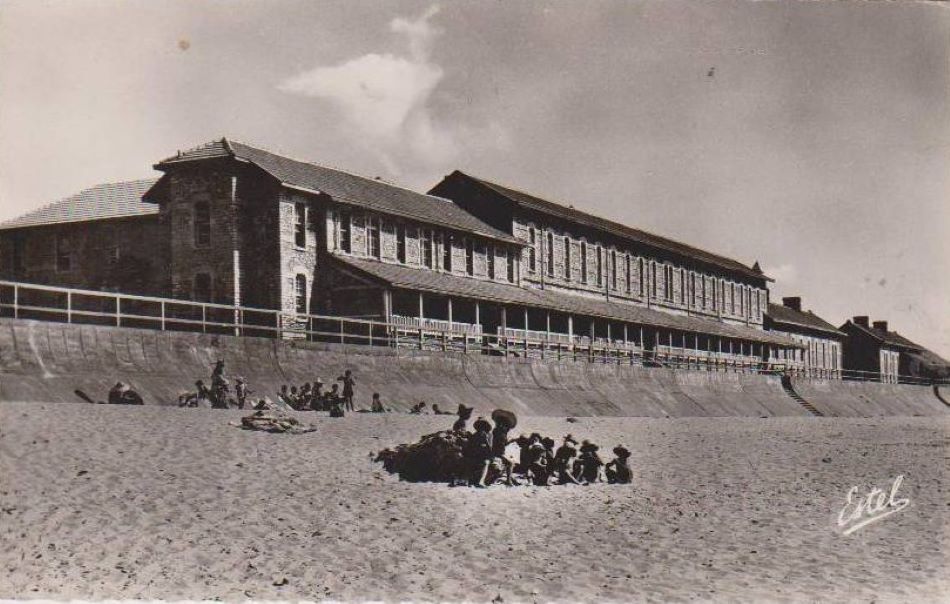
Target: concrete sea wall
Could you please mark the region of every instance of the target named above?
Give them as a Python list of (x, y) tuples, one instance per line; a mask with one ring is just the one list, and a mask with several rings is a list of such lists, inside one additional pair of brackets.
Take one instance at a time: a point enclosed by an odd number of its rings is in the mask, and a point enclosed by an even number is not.
[[(180, 392), (191, 389), (196, 379), (208, 379), (215, 360), (224, 360), (228, 376), (245, 376), (254, 392), (273, 396), (282, 384), (300, 384), (321, 378), (329, 384), (347, 368), (354, 370), (357, 381), (357, 405), (368, 407), (371, 392), (381, 392), (386, 405), (402, 411), (421, 399), (450, 410), (462, 402), (485, 412), (500, 405), (522, 414), (549, 416), (742, 416), (751, 417), (804, 416), (810, 414), (783, 390), (779, 377), (748, 374), (674, 370), (584, 362), (514, 359), (477, 355), (434, 353), (253, 338), (3, 319), (0, 323), (0, 401), (81, 402), (73, 390), (80, 389), (96, 399), (104, 399), (110, 386), (120, 379), (132, 383), (148, 404), (175, 405)], [(950, 407), (941, 401), (933, 387), (797, 380), (793, 384), (797, 392), (827, 416), (934, 415), (950, 413)]]

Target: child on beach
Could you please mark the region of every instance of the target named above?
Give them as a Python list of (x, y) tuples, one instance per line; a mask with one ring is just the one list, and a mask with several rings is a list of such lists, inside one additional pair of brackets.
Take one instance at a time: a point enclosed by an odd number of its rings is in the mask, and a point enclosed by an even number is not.
[(632, 473), (627, 461), (631, 455), (630, 451), (622, 446), (617, 446), (612, 450), (616, 457), (605, 466), (605, 472), (608, 484), (629, 484), (632, 480)]

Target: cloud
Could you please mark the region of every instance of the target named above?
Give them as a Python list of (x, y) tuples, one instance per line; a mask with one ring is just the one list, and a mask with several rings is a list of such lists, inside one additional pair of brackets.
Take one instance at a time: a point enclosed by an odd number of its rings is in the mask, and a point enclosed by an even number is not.
[(344, 118), (344, 127), (378, 153), (383, 164), (392, 174), (399, 174), (406, 170), (429, 166), (450, 160), (457, 155), (463, 127), (439, 125), (433, 117), (430, 105), (434, 92), (444, 76), (444, 70), (431, 59), (433, 45), (441, 32), (430, 21), (438, 12), (438, 6), (432, 6), (416, 19), (394, 18), (388, 26), (392, 33), (405, 38), (408, 48), (407, 55), (368, 53), (333, 66), (319, 66), (286, 79), (277, 86), (281, 91), (318, 99), (333, 106)]
[(797, 270), (795, 266), (788, 263), (772, 266), (767, 266), (762, 270), (766, 275), (774, 279), (777, 285), (781, 286), (796, 283), (797, 279)]

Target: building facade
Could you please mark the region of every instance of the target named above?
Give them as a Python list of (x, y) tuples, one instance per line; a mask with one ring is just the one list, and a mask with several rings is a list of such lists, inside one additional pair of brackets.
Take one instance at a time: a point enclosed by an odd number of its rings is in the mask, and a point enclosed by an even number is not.
[(879, 374), (881, 381), (887, 383), (897, 383), (901, 376), (911, 376), (910, 366), (912, 355), (917, 355), (922, 352), (921, 348), (895, 332), (889, 331), (887, 321), (875, 321), (870, 324), (868, 316), (856, 316), (839, 328), (847, 335), (844, 341), (844, 354), (845, 368), (857, 378), (871, 374)]
[(765, 327), (771, 331), (784, 334), (800, 344), (801, 348), (775, 350), (770, 362), (776, 366), (784, 366), (789, 373), (814, 377), (841, 379), (843, 366), (843, 341), (846, 334), (810, 311), (803, 311), (801, 297), (784, 297), (781, 305), (769, 303), (765, 319)]
[[(134, 254), (162, 261), (155, 273), (158, 292), (176, 298), (280, 311), (282, 328), (306, 328), (318, 314), (383, 320), (421, 338), (427, 330), (449, 331), (449, 338), (507, 349), (516, 340), (526, 355), (530, 346), (605, 347), (665, 363), (761, 365), (777, 352), (801, 346), (788, 336), (764, 330), (768, 278), (754, 267), (456, 172), (426, 194), (276, 154), (223, 138), (165, 159), (154, 165), (164, 175), (148, 187), (140, 202), (161, 243), (144, 236)], [(87, 260), (77, 261), (77, 272), (85, 273)], [(74, 284), (95, 288), (91, 279)]]

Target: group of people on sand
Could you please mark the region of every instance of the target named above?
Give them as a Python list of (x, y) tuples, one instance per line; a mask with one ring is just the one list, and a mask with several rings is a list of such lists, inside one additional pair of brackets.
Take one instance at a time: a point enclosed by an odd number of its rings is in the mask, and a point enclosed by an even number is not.
[[(501, 482), (510, 486), (517, 484), (532, 484), (538, 486), (548, 486), (552, 484), (591, 484), (605, 481), (612, 484), (629, 484), (633, 478), (629, 465), (630, 451), (621, 445), (613, 448), (614, 458), (606, 463), (599, 457), (599, 446), (586, 440), (578, 443), (571, 434), (564, 435), (561, 445), (555, 449), (556, 441), (537, 432), (511, 439), (508, 434), (518, 424), (515, 415), (509, 411), (497, 409), (491, 415), (494, 425), (484, 417), (477, 417), (463, 454), (471, 472), (469, 484), (485, 488), (493, 465)], [(465, 431), (466, 422), (471, 416), (472, 408), (460, 404), (452, 431)], [(511, 443), (520, 447), (517, 464), (507, 457), (506, 452)]]
[(354, 401), (356, 381), (351, 370), (347, 369), (331, 386), (329, 390), (324, 391), (325, 383), (321, 378), (317, 378), (313, 384), (306, 382), (299, 388), (294, 385), (289, 387), (285, 384), (281, 386), (278, 396), (293, 409), (301, 411), (328, 411), (333, 415), (341, 416), (347, 411), (355, 411)]

